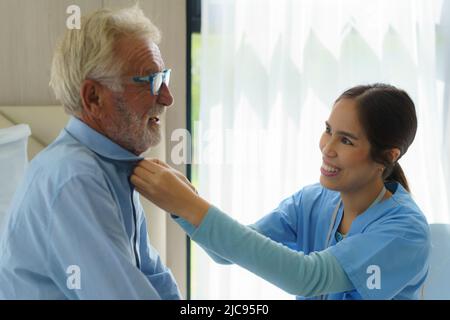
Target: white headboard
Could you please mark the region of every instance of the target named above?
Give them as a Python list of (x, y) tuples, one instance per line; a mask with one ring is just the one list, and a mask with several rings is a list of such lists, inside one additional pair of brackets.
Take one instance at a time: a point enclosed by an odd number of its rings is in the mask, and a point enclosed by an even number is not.
[(28, 156), (30, 160), (41, 150), (56, 138), (69, 119), (68, 115), (64, 113), (63, 107), (59, 106), (0, 106), (0, 128), (3, 128), (22, 123), (27, 124), (30, 126), (32, 134), (29, 139), (28, 148)]

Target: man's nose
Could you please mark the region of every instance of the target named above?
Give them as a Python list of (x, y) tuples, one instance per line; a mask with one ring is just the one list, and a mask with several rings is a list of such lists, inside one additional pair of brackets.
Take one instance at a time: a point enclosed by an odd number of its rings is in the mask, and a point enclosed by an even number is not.
[(157, 101), (162, 105), (169, 107), (173, 104), (173, 100), (174, 100), (169, 88), (164, 82), (161, 86), (158, 96)]

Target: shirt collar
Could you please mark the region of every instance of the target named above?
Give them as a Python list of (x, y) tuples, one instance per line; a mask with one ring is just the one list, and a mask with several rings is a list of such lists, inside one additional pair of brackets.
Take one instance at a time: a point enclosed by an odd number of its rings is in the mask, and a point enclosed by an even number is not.
[[(353, 222), (349, 231), (347, 235), (361, 232), (363, 230), (374, 221), (389, 213), (390, 209), (402, 202), (405, 197), (410, 198), (409, 193), (405, 190), (401, 184), (395, 181), (385, 182), (385, 187), (393, 194), (389, 198), (384, 200), (369, 208), (363, 213), (357, 216)], [(342, 217), (342, 210), (340, 213), (339, 224)], [(409, 198), (405, 200), (409, 203)]]
[(65, 128), (65, 131), (81, 143), (94, 152), (106, 158), (113, 160), (120, 161), (133, 162), (142, 160), (144, 157), (137, 156), (90, 127), (82, 121), (72, 116)]

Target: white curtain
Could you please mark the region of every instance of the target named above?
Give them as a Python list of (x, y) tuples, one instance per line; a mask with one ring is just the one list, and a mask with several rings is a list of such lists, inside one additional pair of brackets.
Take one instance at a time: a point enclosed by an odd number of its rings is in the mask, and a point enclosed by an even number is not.
[[(321, 157), (318, 142), (334, 101), (345, 89), (358, 84), (385, 82), (405, 89), (416, 103), (419, 125), (415, 141), (407, 153), (400, 161), (409, 181), (414, 197), (431, 222), (450, 222), (449, 199), (449, 142), (449, 67), (445, 76), (439, 76), (449, 54), (445, 51), (445, 29), (439, 23), (450, 19), (448, 14), (444, 20), (443, 2), (436, 0), (374, 0), (370, 1), (350, 0), (203, 0), (202, 7), (201, 94), (200, 121), (194, 128), (197, 138), (193, 164), (199, 164), (199, 191), (210, 201), (241, 222), (252, 223), (277, 206), (280, 201), (306, 185), (317, 182), (320, 174)], [(192, 299), (272, 299), (292, 297), (239, 267), (217, 265), (196, 245), (193, 250), (192, 279)]]

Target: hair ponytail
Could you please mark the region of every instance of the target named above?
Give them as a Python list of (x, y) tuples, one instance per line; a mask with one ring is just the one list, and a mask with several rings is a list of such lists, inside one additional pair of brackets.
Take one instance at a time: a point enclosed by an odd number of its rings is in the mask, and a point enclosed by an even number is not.
[(387, 167), (384, 173), (383, 177), (385, 182), (391, 181), (395, 181), (399, 183), (403, 186), (403, 188), (409, 192), (410, 192), (409, 185), (406, 177), (399, 163), (397, 161), (394, 165), (389, 168)]

